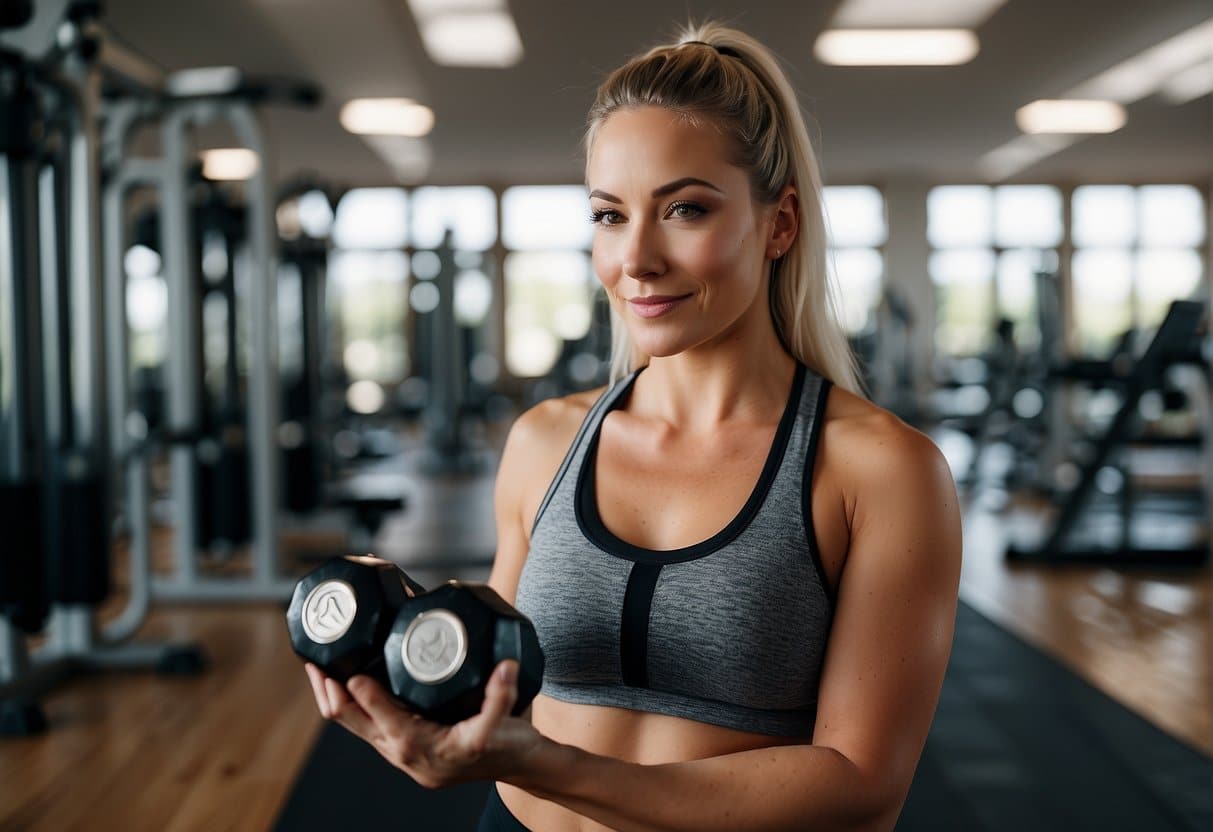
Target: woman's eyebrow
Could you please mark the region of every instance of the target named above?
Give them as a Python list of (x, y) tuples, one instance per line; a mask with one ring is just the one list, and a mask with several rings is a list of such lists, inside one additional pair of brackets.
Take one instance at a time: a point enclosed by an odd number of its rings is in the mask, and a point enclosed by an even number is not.
[(693, 185), (702, 185), (723, 194), (723, 190), (711, 183), (705, 180), (693, 177), (685, 177), (661, 186), (652, 192), (652, 197), (659, 197), (671, 194), (685, 187)]
[[(683, 188), (693, 185), (699, 185), (704, 186), (723, 194), (723, 190), (708, 181), (693, 177), (684, 177), (659, 187), (652, 192), (651, 197), (657, 198), (671, 194)], [(623, 201), (619, 198), (598, 188), (589, 193), (590, 198), (597, 198), (617, 204)]]

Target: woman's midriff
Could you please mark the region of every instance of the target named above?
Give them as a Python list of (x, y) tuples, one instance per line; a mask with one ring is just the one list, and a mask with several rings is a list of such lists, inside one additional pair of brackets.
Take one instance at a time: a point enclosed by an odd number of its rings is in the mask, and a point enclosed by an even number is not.
[[(532, 723), (541, 734), (559, 743), (576, 747), (591, 753), (645, 765), (681, 762), (760, 748), (809, 742), (810, 738), (788, 738), (750, 733), (665, 715), (614, 708), (567, 703), (540, 695), (532, 704)], [(518, 788), (502, 783), (497, 787), (506, 806), (526, 826), (536, 832), (604, 832), (608, 827), (577, 814), (559, 804), (538, 798)]]

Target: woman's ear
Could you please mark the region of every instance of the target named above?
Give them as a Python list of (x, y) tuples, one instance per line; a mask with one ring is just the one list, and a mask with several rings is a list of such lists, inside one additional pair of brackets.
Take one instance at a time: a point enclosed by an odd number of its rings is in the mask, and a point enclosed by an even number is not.
[(798, 194), (794, 186), (788, 185), (783, 189), (774, 205), (773, 221), (768, 243), (767, 258), (773, 260), (783, 256), (790, 248), (798, 234), (800, 208)]

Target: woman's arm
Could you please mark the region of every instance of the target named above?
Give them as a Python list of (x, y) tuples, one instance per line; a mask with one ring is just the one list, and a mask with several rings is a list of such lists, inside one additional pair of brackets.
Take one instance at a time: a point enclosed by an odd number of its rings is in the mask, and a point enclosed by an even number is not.
[(494, 510), (497, 540), (497, 548), (488, 584), (506, 601), (513, 604), (529, 548), (530, 533), (538, 508), (573, 441), (586, 413), (601, 389), (557, 399), (545, 400), (521, 414), (511, 426), (502, 454), (494, 485)]
[(837, 437), (851, 523), (851, 539), (823, 670), (813, 745), (767, 748), (682, 763), (647, 766), (618, 761), (548, 742), (539, 744), (516, 772), (502, 779), (619, 830), (892, 830), (908, 790), (935, 710), (951, 646), (959, 579), (961, 547), (959, 512), (952, 478), (942, 455), (926, 437), (890, 419), (867, 420), (851, 441)]
[(643, 765), (591, 754), (575, 747), (546, 743), (535, 754), (524, 774), (500, 778), (537, 796), (555, 802), (620, 832), (694, 831), (699, 832), (758, 832), (762, 830), (861, 830), (883, 828), (873, 825), (882, 815), (872, 787), (853, 763), (834, 749), (814, 745), (780, 746), (673, 764)]

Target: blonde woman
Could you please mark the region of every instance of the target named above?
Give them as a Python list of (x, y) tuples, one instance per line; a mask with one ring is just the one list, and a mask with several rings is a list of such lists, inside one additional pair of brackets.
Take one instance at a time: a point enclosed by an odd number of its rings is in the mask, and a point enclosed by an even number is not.
[(795, 94), (773, 55), (749, 35), (708, 23), (625, 63), (603, 82), (588, 118), (586, 176), (594, 233), (593, 265), (612, 305), (613, 371), (609, 388), (546, 402), (525, 413), (510, 430), (495, 489), (498, 553), (489, 583), (535, 622), (547, 660), (544, 685), (527, 718), (511, 718), (516, 667), (504, 662), (492, 679), (481, 714), (449, 729), (414, 718), (369, 678), (356, 676), (345, 688), (308, 667), (320, 710), (370, 742), (391, 762), (428, 788), (481, 778), (496, 781), (480, 830), (890, 830), (899, 816), (933, 717), (951, 646), (960, 567), (961, 535), (954, 485), (944, 460), (931, 441), (863, 398), (828, 287), (819, 173)]

